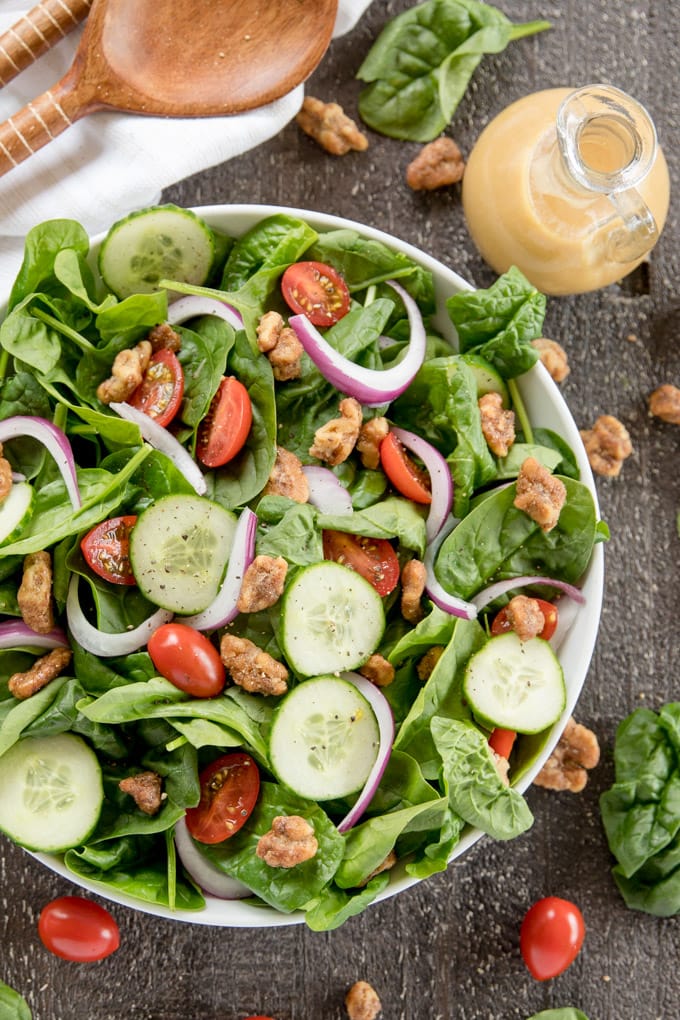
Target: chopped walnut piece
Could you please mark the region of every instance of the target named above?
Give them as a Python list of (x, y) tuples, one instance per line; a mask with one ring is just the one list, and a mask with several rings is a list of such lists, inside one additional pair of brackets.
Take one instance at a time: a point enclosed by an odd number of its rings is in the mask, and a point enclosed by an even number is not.
[(410, 559), (404, 566), (401, 573), (402, 592), (401, 597), (401, 613), (406, 620), (412, 623), (417, 623), (424, 616), (421, 604), (421, 599), (425, 589), (426, 577), (426, 569), (424, 564), (416, 559)]
[(314, 857), (318, 849), (318, 842), (315, 836), (313, 827), (302, 816), (293, 815), (289, 816), (278, 816), (273, 819), (271, 830), (261, 837), (256, 846), (256, 855), (271, 867), (282, 868), (291, 868)]
[(368, 420), (362, 425), (356, 447), (357, 451), (360, 455), (363, 466), (372, 470), (377, 469), (380, 464), (380, 445), (389, 433), (389, 423), (385, 417), (380, 416)]
[(162, 323), (153, 327), (145, 337), (150, 343), (154, 354), (161, 350), (169, 350), (173, 352), (178, 352), (181, 348), (182, 343), (180, 334), (176, 332), (169, 323)]
[(9, 679), (8, 686), (10, 693), (17, 699), (24, 700), (34, 695), (58, 676), (62, 674), (71, 661), (72, 653), (71, 649), (58, 647), (36, 660), (31, 668), (27, 672), (13, 674)]
[(349, 1020), (376, 1020), (382, 1009), (382, 1004), (376, 992), (368, 982), (358, 980), (348, 991), (345, 998), (345, 1006)]
[(317, 98), (306, 96), (296, 119), (299, 127), (329, 153), (337, 156), (344, 155), (351, 151), (365, 151), (368, 147), (368, 139), (359, 129), (354, 121), (346, 115), (340, 105), (333, 102), (325, 103)]
[(146, 814), (150, 816), (157, 814), (166, 796), (162, 792), (162, 777), (153, 771), (149, 770), (121, 780), (118, 784), (120, 791), (130, 795), (139, 809)]
[(37, 633), (48, 634), (54, 627), (54, 616), (52, 598), (52, 567), (50, 554), (45, 550), (27, 554), (24, 559), (22, 580), (17, 593), (18, 604), (24, 624)]
[(360, 404), (355, 398), (349, 397), (342, 400), (339, 405), (340, 417), (331, 420), (316, 430), (313, 444), (309, 451), (310, 455), (333, 466), (343, 463), (350, 456), (358, 440), (362, 424), (362, 409)]
[(358, 887), (360, 888), (364, 887), (369, 883), (371, 879), (384, 872), (393, 868), (396, 864), (398, 860), (397, 853), (393, 850), (391, 850), (384, 860), (373, 871), (368, 874), (364, 880), (359, 883)]
[(309, 497), (309, 485), (301, 462), (296, 455), (281, 446), (277, 446), (275, 463), (268, 481), (263, 490), (264, 494), (280, 495), (301, 503), (307, 502)]
[(501, 395), (496, 392), (488, 392), (478, 399), (478, 403), (481, 419), (482, 432), (490, 450), (498, 457), (506, 457), (515, 440), (515, 417), (514, 412), (503, 408)]
[(126, 401), (141, 383), (152, 353), (152, 344), (147, 340), (142, 340), (133, 348), (120, 351), (116, 356), (113, 363), (111, 376), (102, 382), (97, 389), (97, 397), (104, 404)]
[(435, 646), (428, 649), (419, 661), (416, 667), (416, 671), (418, 676), (421, 681), (426, 682), (429, 678), (438, 662), (445, 650), (445, 646)]
[(382, 687), (387, 686), (394, 681), (395, 674), (395, 670), (391, 663), (380, 654), (374, 653), (369, 658), (359, 670), (360, 674), (368, 679), (377, 686)]
[(253, 613), (270, 607), (277, 602), (283, 591), (288, 565), (286, 560), (282, 557), (272, 557), (265, 555), (257, 555), (248, 567), (244, 575), (237, 604), (238, 613)]
[(283, 317), (277, 311), (268, 311), (260, 318), (257, 328), (257, 340), (260, 351), (266, 353), (272, 367), (274, 376), (277, 381), (285, 381), (299, 377), (301, 373), (301, 359), (304, 352), (302, 345), (294, 331), (284, 323)]
[(556, 341), (542, 337), (530, 342), (539, 351), (539, 359), (555, 382), (560, 383), (564, 381), (570, 372), (567, 355), (563, 347)]
[(619, 475), (623, 462), (632, 452), (632, 445), (628, 431), (622, 423), (615, 417), (611, 415), (598, 416), (591, 430), (581, 430), (581, 435), (591, 468), (598, 474), (609, 477), (615, 477)]
[(13, 482), (12, 475), (12, 468), (10, 463), (3, 455), (3, 446), (0, 442), (0, 502), (4, 501), (8, 495), (12, 487)]
[(593, 732), (570, 717), (563, 733), (557, 745), (534, 781), (536, 785), (553, 790), (577, 793), (583, 790), (587, 782), (588, 776), (587, 770), (594, 768), (599, 762), (600, 752), (598, 740)]
[(561, 510), (566, 500), (566, 489), (562, 481), (553, 475), (533, 457), (527, 457), (521, 466), (517, 481), (514, 506), (528, 514), (546, 533), (553, 529), (558, 521)]
[(510, 629), (514, 631), (522, 641), (527, 641), (540, 634), (545, 625), (545, 618), (539, 603), (536, 599), (521, 595), (517, 595), (510, 600), (505, 609), (506, 619)]
[(663, 384), (656, 389), (649, 395), (649, 410), (650, 414), (668, 423), (680, 425), (680, 388), (670, 384)]
[(221, 639), (220, 656), (234, 683), (249, 692), (278, 696), (287, 692), (288, 671), (284, 665), (249, 640), (226, 633)]
[(407, 168), (406, 175), (407, 184), (414, 190), (433, 190), (460, 182), (464, 175), (465, 163), (462, 153), (453, 139), (443, 136), (425, 145)]

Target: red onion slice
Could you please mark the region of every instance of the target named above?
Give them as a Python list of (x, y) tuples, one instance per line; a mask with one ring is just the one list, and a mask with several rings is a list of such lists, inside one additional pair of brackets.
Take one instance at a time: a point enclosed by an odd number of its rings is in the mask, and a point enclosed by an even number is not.
[(375, 714), (378, 725), (380, 742), (376, 759), (362, 790), (353, 806), (337, 827), (339, 832), (345, 832), (354, 826), (365, 811), (373, 797), (383, 775), (391, 753), (395, 730), (393, 714), (389, 703), (380, 689), (360, 674), (353, 672), (344, 672), (342, 677), (354, 685), (370, 704)]
[(423, 462), (430, 476), (432, 498), (426, 524), (426, 538), (429, 543), (437, 536), (450, 513), (453, 501), (453, 482), (449, 466), (445, 458), (435, 447), (418, 435), (398, 427), (392, 427), (391, 430), (400, 442)]
[(332, 347), (303, 314), (292, 316), (289, 322), (306, 352), (324, 377), (341, 392), (354, 397), (366, 406), (379, 406), (395, 399), (409, 386), (423, 362), (426, 348), (426, 333), (421, 314), (415, 301), (400, 285), (393, 281), (388, 281), (401, 297), (407, 312), (410, 328), (410, 339), (406, 354), (399, 363), (387, 369), (375, 370), (360, 366), (347, 359)]
[(69, 647), (69, 642), (66, 633), (60, 628), (55, 628), (45, 634), (38, 634), (19, 620), (11, 620), (0, 624), (0, 648), (5, 649), (19, 647), (32, 647), (50, 650), (59, 647)]
[(351, 496), (336, 476), (330, 469), (319, 466), (303, 466), (303, 472), (307, 478), (309, 489), (309, 502), (323, 513), (339, 515), (352, 514), (353, 510)]
[(29, 436), (42, 444), (54, 460), (61, 474), (74, 510), (78, 510), (82, 503), (77, 478), (75, 462), (69, 440), (63, 431), (51, 422), (41, 417), (17, 415), (0, 422), (0, 443), (24, 436)]
[(544, 576), (521, 576), (500, 581), (485, 588), (473, 597), (472, 601), (479, 611), (499, 597), (514, 589), (541, 584), (556, 588), (563, 592), (576, 602), (580, 604), (585, 604), (586, 600), (580, 589), (566, 582)]
[(257, 515), (247, 507), (242, 510), (234, 533), (234, 537), (224, 580), (213, 602), (204, 610), (197, 614), (182, 619), (184, 623), (199, 630), (210, 630), (227, 625), (238, 615), (237, 604), (245, 572), (254, 559), (256, 532), (258, 520)]
[(251, 890), (236, 879), (226, 874), (211, 861), (204, 857), (194, 842), (187, 828), (185, 819), (181, 818), (175, 823), (174, 839), (178, 855), (187, 873), (202, 890), (209, 895), (228, 900), (242, 899), (252, 895)]
[(188, 452), (167, 429), (160, 425), (150, 416), (125, 402), (113, 402), (108, 406), (122, 418), (138, 426), (143, 438), (155, 449), (169, 457), (190, 484), (199, 495), (204, 495), (207, 490), (207, 484), (201, 470)]
[(75, 573), (70, 579), (66, 605), (66, 610), (68, 625), (74, 639), (86, 650), (101, 657), (111, 657), (130, 654), (144, 646), (153, 632), (160, 626), (172, 619), (173, 614), (167, 610), (159, 609), (136, 628), (120, 633), (110, 633), (99, 630), (88, 621), (83, 613), (79, 599), (79, 577)]
[(212, 315), (223, 319), (236, 330), (240, 330), (244, 328), (242, 316), (233, 306), (212, 298), (195, 295), (190, 295), (173, 302), (168, 308), (168, 324), (180, 324), (192, 318), (203, 315)]

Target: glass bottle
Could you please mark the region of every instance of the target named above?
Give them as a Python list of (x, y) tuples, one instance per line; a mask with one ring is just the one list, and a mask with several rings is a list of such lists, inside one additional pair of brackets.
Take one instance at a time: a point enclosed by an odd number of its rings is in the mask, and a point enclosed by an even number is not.
[(637, 266), (656, 243), (667, 216), (669, 200), (668, 169), (650, 117), (639, 103), (613, 86), (598, 84), (575, 90), (564, 88), (550, 89), (522, 98), (501, 112), (483, 131), (470, 154), (463, 181), (463, 206), (469, 230), (484, 259), (500, 274), (514, 264), (545, 294), (560, 295), (590, 291), (619, 280)]

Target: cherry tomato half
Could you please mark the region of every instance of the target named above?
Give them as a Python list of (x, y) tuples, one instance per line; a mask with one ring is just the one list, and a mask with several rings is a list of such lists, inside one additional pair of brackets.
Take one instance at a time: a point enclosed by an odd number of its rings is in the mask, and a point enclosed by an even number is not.
[(517, 735), (516, 731), (497, 727), (491, 733), (488, 741), (489, 745), (497, 754), (506, 759), (509, 759)]
[(427, 472), (418, 467), (416, 463), (410, 458), (404, 446), (393, 432), (389, 432), (380, 445), (380, 459), (382, 468), (391, 483), (402, 495), (416, 503), (425, 504), (430, 504), (432, 500), (429, 476)]
[(294, 263), (284, 272), (281, 282), (282, 295), (290, 308), (297, 314), (304, 313), (314, 326), (331, 326), (348, 313), (350, 305), (350, 294), (344, 279), (331, 267), (322, 263), (310, 261)]
[(129, 543), (130, 533), (137, 520), (135, 514), (113, 518), (102, 522), (86, 534), (79, 545), (88, 565), (97, 575), (114, 584), (131, 585), (136, 584), (129, 557)]
[(194, 839), (205, 844), (214, 844), (222, 842), (235, 834), (244, 825), (254, 808), (259, 794), (260, 778), (257, 764), (251, 756), (243, 752), (235, 752), (220, 757), (204, 769), (199, 776), (201, 792), (199, 804), (186, 810), (186, 825)]
[(47, 904), (40, 913), (38, 924), (39, 937), (47, 949), (58, 957), (77, 962), (90, 962), (103, 959), (111, 954), (120, 946), (119, 926), (109, 912), (97, 903), (79, 896), (65, 896), (56, 899)]
[(173, 351), (163, 348), (153, 354), (140, 384), (127, 401), (134, 407), (155, 420), (160, 426), (166, 426), (172, 421), (180, 406), (184, 391), (184, 374), (179, 361)]
[(323, 532), (323, 548), (324, 558), (340, 563), (354, 570), (370, 582), (381, 597), (390, 594), (397, 585), (400, 575), (400, 568), (397, 556), (389, 541), (327, 530)]
[(208, 638), (190, 626), (179, 623), (168, 623), (157, 627), (148, 642), (147, 650), (158, 672), (181, 690), (197, 698), (210, 698), (220, 693), (225, 685), (226, 672), (218, 651)]
[[(535, 600), (539, 605), (541, 611), (544, 617), (544, 624), (543, 628), (538, 636), (545, 640), (549, 640), (553, 635), (557, 627), (558, 619), (558, 611), (555, 605), (545, 600), (536, 598)], [(508, 632), (512, 629), (511, 625), (507, 618), (507, 607), (503, 607), (496, 615), (491, 625), (491, 631), (492, 635), (496, 635)]]
[(197, 457), (204, 465), (210, 468), (222, 466), (238, 454), (246, 442), (252, 423), (252, 405), (247, 389), (236, 377), (223, 377), (211, 403), (208, 413), (199, 426), (197, 438)]
[(532, 976), (538, 980), (548, 980), (560, 974), (570, 966), (580, 951), (585, 935), (585, 924), (580, 910), (573, 902), (550, 896), (537, 901), (528, 911), (523, 920), (520, 931), (520, 948), (524, 961)]

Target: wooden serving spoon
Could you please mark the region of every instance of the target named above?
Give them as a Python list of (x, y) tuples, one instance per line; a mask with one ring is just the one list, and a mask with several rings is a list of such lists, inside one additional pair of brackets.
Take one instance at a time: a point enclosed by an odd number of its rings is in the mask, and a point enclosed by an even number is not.
[(94, 0), (72, 67), (61, 80), (0, 126), (0, 176), (17, 165), (86, 114), (103, 109), (165, 117), (202, 117), (235, 114), (261, 106), (281, 97), (307, 78), (322, 59), (332, 35), (339, 0), (155, 0)]
[(87, 16), (93, 0), (43, 0), (24, 15), (0, 36), (0, 86), (5, 85), (40, 56), (74, 29)]

